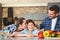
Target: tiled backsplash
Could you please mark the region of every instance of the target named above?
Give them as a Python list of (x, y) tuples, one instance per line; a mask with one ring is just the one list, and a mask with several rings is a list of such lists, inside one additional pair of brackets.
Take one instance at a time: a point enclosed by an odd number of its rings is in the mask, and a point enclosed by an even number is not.
[(32, 6), (28, 7), (14, 7), (13, 9), (14, 13), (14, 17), (18, 15), (19, 14), (24, 14), (35, 13), (33, 14), (37, 13), (39, 14), (42, 13), (47, 13), (47, 6), (35, 6), (37, 7), (34, 6), (30, 7)]

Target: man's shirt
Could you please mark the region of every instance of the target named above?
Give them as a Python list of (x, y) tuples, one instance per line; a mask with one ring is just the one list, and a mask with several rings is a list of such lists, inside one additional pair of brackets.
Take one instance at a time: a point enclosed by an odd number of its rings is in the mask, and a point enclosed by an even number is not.
[(51, 30), (54, 30), (55, 28), (55, 26), (57, 21), (57, 17), (51, 20), (52, 21), (51, 24)]

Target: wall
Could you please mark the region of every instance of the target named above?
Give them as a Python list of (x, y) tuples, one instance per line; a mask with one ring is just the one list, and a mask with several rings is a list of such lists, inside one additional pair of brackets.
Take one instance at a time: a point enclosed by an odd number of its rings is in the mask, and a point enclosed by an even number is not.
[[(17, 15), (24, 14), (29, 14), (33, 13), (42, 14), (47, 13), (47, 6), (28, 6), (26, 7), (13, 7), (13, 17), (16, 17)], [(7, 13), (8, 9), (7, 7), (3, 7), (3, 18), (6, 17), (7, 17)], [(41, 20), (36, 20), (34, 21), (38, 24), (43, 21)], [(44, 10), (43, 11), (43, 9), (44, 9)]]

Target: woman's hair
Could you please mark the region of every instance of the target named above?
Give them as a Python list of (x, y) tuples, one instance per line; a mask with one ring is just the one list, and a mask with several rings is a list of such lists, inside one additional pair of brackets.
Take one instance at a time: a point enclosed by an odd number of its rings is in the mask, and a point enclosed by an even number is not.
[(22, 24), (21, 25), (23, 24), (23, 20), (24, 20), (26, 19), (22, 17), (18, 19), (18, 24)]
[(24, 20), (26, 19), (22, 17), (18, 19), (16, 26), (16, 31), (20, 24), (21, 26), (23, 24), (23, 20)]
[(33, 24), (36, 28), (36, 25), (34, 21), (30, 19), (28, 19), (26, 23), (29, 24), (30, 22), (33, 23)]

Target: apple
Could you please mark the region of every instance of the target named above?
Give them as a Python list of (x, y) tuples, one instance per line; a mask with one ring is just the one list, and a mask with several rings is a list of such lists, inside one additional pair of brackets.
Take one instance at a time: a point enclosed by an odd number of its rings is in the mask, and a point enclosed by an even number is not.
[(44, 31), (43, 35), (45, 36), (43, 37), (49, 37), (50, 33), (49, 35), (49, 31)]
[(54, 32), (52, 30), (48, 30), (49, 34), (52, 34)]
[(60, 34), (60, 32), (58, 30), (56, 33), (57, 35)]
[(56, 33), (58, 38), (59, 37), (60, 39), (60, 32), (58, 31)]

